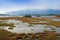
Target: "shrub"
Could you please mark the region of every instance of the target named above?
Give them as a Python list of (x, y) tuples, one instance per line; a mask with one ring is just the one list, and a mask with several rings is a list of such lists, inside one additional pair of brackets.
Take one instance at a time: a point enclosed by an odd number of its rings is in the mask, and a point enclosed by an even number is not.
[(31, 15), (26, 15), (23, 17), (31, 17)]

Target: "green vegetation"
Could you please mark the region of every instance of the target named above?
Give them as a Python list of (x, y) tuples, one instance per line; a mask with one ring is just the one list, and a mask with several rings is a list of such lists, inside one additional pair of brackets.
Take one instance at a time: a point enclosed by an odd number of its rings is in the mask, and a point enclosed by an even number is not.
[(13, 29), (13, 27), (9, 27), (8, 29)]
[(31, 17), (31, 15), (26, 15), (23, 17)]
[(45, 33), (51, 32), (48, 30), (44, 30)]

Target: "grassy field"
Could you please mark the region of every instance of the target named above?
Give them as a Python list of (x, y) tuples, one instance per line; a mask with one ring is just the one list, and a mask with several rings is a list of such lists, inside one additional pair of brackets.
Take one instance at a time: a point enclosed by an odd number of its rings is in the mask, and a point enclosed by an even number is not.
[[(8, 20), (8, 19), (15, 19), (15, 20), (18, 20), (21, 21), (25, 23), (26, 22), (29, 23), (31, 25), (31, 24), (34, 24), (37, 25), (37, 24), (46, 24), (46, 25), (52, 25), (57, 27), (60, 27), (60, 21), (54, 21), (54, 20), (48, 18), (46, 19), (46, 18), (30, 18), (30, 17), (4, 17), (4, 18), (0, 18), (0, 20), (3, 20), (4, 21), (4, 20)], [(3, 30), (0, 30), (0, 40), (19, 40), (21, 38), (22, 40), (25, 40), (26, 39), (26, 36), (27, 34), (16, 34), (16, 33), (11, 33), (11, 32), (9, 32), (3, 29)], [(40, 39), (41, 38), (41, 40), (50, 40), (51, 39), (51, 40), (55, 40), (56, 39), (56, 35), (59, 35), (54, 32), (52, 32), (50, 33), (49, 31), (47, 31), (46, 30), (44, 32), (47, 32), (47, 33), (40, 33), (39, 34), (37, 33), (33, 35), (33, 34), (28, 34), (32, 36), (32, 38), (35, 38), (36, 37), (36, 34), (40, 36), (37, 36), (37, 39)], [(10, 27), (14, 27), (14, 24), (11, 23), (0, 23), (0, 27), (3, 27), (3, 26), (10, 26)], [(28, 36), (30, 39), (29, 40), (32, 40), (31, 37)], [(48, 21), (48, 22), (44, 22), (44, 21)], [(60, 17), (58, 17), (59, 19)], [(42, 22), (39, 22), (42, 21)], [(45, 38), (45, 39), (42, 39)], [(57, 39), (60, 40), (60, 39)], [(59, 34), (60, 35), (60, 33)], [(42, 38), (41, 37), (42, 37)], [(60, 37), (59, 37), (60, 38)]]
[[(36, 18), (24, 17), (11, 17), (7, 18), (9, 17), (3, 17), (5, 18), (0, 18), (0, 20), (1, 20), (5, 21), (3, 20), (14, 19), (18, 20), (29, 23), (30, 24), (40, 24), (53, 25), (59, 27), (60, 27), (60, 21), (55, 21), (51, 19), (47, 18), (48, 19), (44, 18)], [(0, 26), (13, 26), (15, 25), (11, 23), (9, 24), (7, 23), (3, 24), (5, 23), (1, 24), (0, 22)], [(44, 22), (44, 21), (49, 21), (45, 23)], [(57, 17), (56, 16), (56, 18), (57, 18)], [(59, 18), (59, 17), (58, 16), (58, 18)], [(41, 21), (43, 22), (40, 22)]]
[[(36, 33), (24, 34), (25, 33), (20, 34), (12, 33), (5, 30), (0, 30), (0, 40), (21, 40), (19, 39), (24, 40), (31, 40), (35, 39), (46, 40), (51, 40), (49, 39), (53, 40), (58, 39), (60, 40), (59, 37), (57, 39), (56, 35), (60, 35), (60, 34), (56, 34), (55, 32), (49, 32), (45, 31), (48, 33)], [(31, 36), (31, 37), (30, 38), (30, 36)], [(46, 39), (43, 39), (44, 38)]]

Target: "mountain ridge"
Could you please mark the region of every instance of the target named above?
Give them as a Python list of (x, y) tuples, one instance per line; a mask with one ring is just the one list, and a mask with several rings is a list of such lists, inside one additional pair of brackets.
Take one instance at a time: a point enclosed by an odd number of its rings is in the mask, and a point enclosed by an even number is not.
[(50, 9), (46, 10), (27, 10), (17, 11), (7, 12), (7, 14), (12, 15), (21, 15), (25, 14), (23, 15), (28, 14), (28, 15), (31, 14), (38, 14), (45, 15), (49, 14), (50, 15), (55, 15), (53, 14), (58, 15), (60, 15), (60, 10), (55, 10)]

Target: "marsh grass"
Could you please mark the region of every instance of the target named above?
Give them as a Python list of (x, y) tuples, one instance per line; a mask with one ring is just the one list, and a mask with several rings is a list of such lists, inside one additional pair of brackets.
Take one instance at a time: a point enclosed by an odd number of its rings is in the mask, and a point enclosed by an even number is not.
[(15, 27), (13, 23), (0, 23), (0, 27), (8, 26), (11, 27)]

